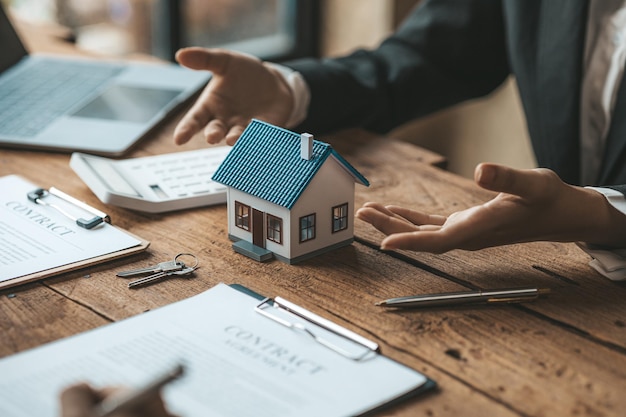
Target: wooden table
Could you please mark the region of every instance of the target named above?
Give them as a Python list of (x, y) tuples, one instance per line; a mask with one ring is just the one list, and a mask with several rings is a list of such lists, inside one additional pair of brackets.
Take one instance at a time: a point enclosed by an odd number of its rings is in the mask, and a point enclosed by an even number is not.
[[(589, 257), (572, 244), (544, 243), (521, 244), (473, 252), (454, 251), (441, 255), (405, 252), (382, 252), (377, 247), (382, 235), (363, 222), (355, 223), (355, 244), (293, 266), (276, 261), (261, 264), (235, 253), (227, 236), (225, 205), (164, 214), (144, 214), (102, 204), (68, 166), (69, 155), (6, 149), (0, 151), (0, 175), (19, 174), (44, 187), (55, 186), (111, 214), (114, 223), (152, 242), (147, 253), (68, 273), (57, 277), (0, 291), (0, 358), (153, 309), (202, 292), (220, 282), (241, 283), (263, 294), (282, 296), (380, 343), (383, 353), (437, 380), (438, 391), (403, 403), (378, 415), (409, 416), (625, 416), (626, 404), (626, 285), (604, 279), (588, 266)], [(444, 159), (412, 145), (354, 130), (324, 138), (372, 182), (369, 188), (357, 186), (356, 206), (370, 200), (409, 206), (444, 215), (479, 203), (492, 196), (469, 181), (440, 169)], [(526, 304), (384, 312), (373, 302), (399, 295), (513, 286), (535, 286), (552, 288), (550, 297)], [(114, 276), (117, 271), (170, 259), (178, 252), (195, 252), (202, 266), (194, 279), (173, 279), (135, 291), (127, 290), (126, 282)], [(131, 157), (194, 149), (206, 146), (199, 137), (181, 149), (172, 144), (172, 131), (182, 112), (141, 143)]]

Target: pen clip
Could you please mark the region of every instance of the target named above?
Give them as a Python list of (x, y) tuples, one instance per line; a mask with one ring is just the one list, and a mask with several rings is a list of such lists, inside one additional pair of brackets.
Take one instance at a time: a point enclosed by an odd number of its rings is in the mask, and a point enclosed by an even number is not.
[[(79, 226), (86, 229), (91, 229), (104, 222), (110, 223), (110, 217), (106, 214), (76, 199), (53, 187), (48, 190), (40, 188), (26, 194), (29, 200), (37, 204), (53, 208), (71, 220), (73, 220)], [(94, 216), (89, 219), (75, 216), (59, 205), (46, 201), (43, 199), (50, 196), (54, 196)]]
[(511, 296), (513, 297), (498, 297), (490, 298), (486, 300), (486, 303), (518, 303), (525, 302), (533, 300), (539, 296), (529, 297), (517, 297)]
[[(284, 326), (301, 332), (307, 335), (318, 343), (331, 350), (349, 359), (356, 361), (361, 361), (366, 359), (380, 350), (378, 344), (363, 337), (347, 329), (317, 315), (303, 308), (280, 297), (273, 298), (265, 298), (260, 304), (255, 307), (256, 312)], [(332, 342), (329, 338), (322, 335), (324, 331), (332, 334), (350, 342), (350, 344), (360, 346), (362, 351), (358, 353), (354, 353), (336, 343)], [(320, 329), (312, 330), (309, 326), (293, 320), (293, 315)], [(274, 308), (291, 318), (287, 319), (270, 312), (269, 308)]]

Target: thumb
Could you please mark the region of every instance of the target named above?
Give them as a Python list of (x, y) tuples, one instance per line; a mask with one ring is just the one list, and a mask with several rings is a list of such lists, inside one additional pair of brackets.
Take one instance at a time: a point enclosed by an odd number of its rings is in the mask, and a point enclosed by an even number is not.
[(232, 54), (224, 50), (216, 49), (210, 49), (198, 47), (187, 47), (178, 50), (175, 56), (176, 61), (182, 65), (191, 69), (198, 70), (207, 70), (213, 72), (214, 74), (221, 75), (225, 73)]
[(475, 182), (484, 189), (516, 195), (523, 197), (530, 198), (535, 197), (538, 193), (543, 194), (549, 185), (554, 183), (558, 178), (554, 172), (546, 169), (516, 169), (497, 164), (487, 163), (481, 163), (476, 167), (474, 175)]
[(88, 385), (84, 383), (80, 383), (66, 388), (61, 394), (60, 401), (62, 412), (62, 417), (85, 417), (91, 415), (90, 411), (92, 410), (93, 406), (102, 400), (102, 397), (93, 389)]

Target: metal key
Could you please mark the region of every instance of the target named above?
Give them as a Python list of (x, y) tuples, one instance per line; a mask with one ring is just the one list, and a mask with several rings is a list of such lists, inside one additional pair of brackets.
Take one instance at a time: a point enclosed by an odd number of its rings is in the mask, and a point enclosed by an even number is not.
[(150, 273), (155, 274), (179, 271), (185, 269), (186, 267), (185, 263), (180, 261), (172, 260), (173, 261), (162, 262), (158, 264), (152, 266), (141, 268), (120, 272), (116, 274), (119, 277), (130, 277), (143, 274)]
[(134, 288), (140, 286), (146, 285), (172, 276), (181, 276), (188, 275), (194, 272), (199, 267), (196, 266), (192, 267), (186, 267), (180, 270), (177, 270), (165, 272), (159, 272), (137, 280), (133, 281), (128, 284), (128, 288)]
[(193, 265), (190, 267), (193, 268), (197, 266), (199, 262), (198, 258), (194, 255), (190, 253), (178, 253), (172, 261), (163, 262), (150, 267), (134, 269), (127, 271), (123, 271), (116, 274), (119, 277), (130, 277), (148, 273), (155, 274), (173, 272), (184, 270), (188, 266), (182, 261), (178, 259), (186, 257), (193, 259)]

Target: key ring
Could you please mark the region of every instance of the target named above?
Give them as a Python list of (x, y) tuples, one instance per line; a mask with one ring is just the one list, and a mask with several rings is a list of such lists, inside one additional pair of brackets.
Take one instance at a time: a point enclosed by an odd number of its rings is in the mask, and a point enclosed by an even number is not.
[[(194, 268), (198, 266), (199, 262), (198, 258), (194, 255), (190, 253), (180, 253), (175, 256), (174, 261), (177, 262), (179, 257), (188, 256), (192, 257), (193, 258), (195, 262), (193, 265), (187, 267), (192, 268)], [(188, 265), (183, 262), (180, 262), (184, 265), (186, 266)]]

